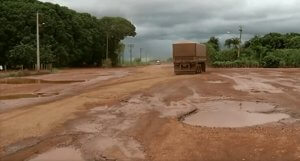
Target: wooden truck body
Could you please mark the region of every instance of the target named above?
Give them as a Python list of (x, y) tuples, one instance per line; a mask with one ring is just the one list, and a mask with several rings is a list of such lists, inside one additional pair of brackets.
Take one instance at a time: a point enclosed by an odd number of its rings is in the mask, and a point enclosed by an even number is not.
[(195, 74), (203, 72), (207, 71), (206, 70), (206, 47), (204, 44), (200, 44), (191, 42), (186, 42), (182, 43), (177, 43), (173, 44), (173, 56), (174, 70), (175, 74)]

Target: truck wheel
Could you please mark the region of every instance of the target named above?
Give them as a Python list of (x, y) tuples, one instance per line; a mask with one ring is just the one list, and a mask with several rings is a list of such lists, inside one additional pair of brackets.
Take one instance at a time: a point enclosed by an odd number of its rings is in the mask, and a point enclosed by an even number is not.
[(202, 73), (201, 67), (203, 66), (200, 64), (199, 63), (198, 70), (199, 72), (197, 73)]
[(206, 64), (205, 63), (201, 63), (201, 70), (204, 72), (206, 72)]
[(201, 64), (197, 64), (196, 66), (196, 70), (195, 74), (201, 73)]
[(175, 75), (181, 75), (183, 73), (179, 71), (174, 71)]

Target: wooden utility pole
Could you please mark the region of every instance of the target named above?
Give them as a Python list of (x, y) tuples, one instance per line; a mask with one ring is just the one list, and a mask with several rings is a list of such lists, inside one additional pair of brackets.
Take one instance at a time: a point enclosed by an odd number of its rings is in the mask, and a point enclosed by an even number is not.
[(37, 46), (37, 61), (36, 70), (39, 71), (40, 69), (40, 51), (39, 46), (40, 48), (39, 44), (40, 46), (39, 41), (39, 14), (37, 11), (36, 16), (36, 32)]
[(241, 49), (242, 37), (242, 33), (243, 31), (242, 26), (239, 26), (240, 37), (239, 38), (239, 42), (238, 55), (238, 59), (240, 57)]

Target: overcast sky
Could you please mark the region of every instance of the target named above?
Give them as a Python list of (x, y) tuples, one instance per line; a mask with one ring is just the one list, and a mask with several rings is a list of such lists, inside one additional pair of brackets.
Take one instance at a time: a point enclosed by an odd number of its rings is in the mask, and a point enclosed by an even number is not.
[[(300, 0), (41, 0), (62, 5), (80, 12), (86, 12), (98, 17), (107, 16), (121, 16), (131, 21), (136, 26), (137, 34), (136, 38), (126, 38), (125, 43), (135, 43), (135, 56), (139, 55), (139, 48), (143, 48), (143, 53), (147, 52), (149, 57), (154, 58), (166, 58), (171, 57), (171, 45), (174, 41), (181, 40), (193, 40), (199, 42), (205, 42), (210, 36), (215, 36), (222, 40), (229, 38), (237, 37), (239, 24), (243, 26), (244, 32), (243, 39), (246, 40), (252, 36), (258, 34), (265, 34), (271, 32), (300, 32)], [(129, 55), (127, 49), (125, 54)]]

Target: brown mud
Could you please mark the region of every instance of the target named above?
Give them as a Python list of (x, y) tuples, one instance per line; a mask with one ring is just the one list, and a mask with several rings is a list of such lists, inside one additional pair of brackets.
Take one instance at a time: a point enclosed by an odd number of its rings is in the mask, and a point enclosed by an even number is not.
[[(300, 91), (300, 69), (211, 69), (200, 75), (188, 75), (174, 76), (171, 65), (157, 65), (138, 68), (95, 70), (67, 70), (58, 74), (41, 76), (33, 79), (59, 80), (71, 80), (75, 78), (74, 73), (78, 72), (77, 80), (88, 80), (73, 84), (56, 84), (49, 86), (42, 84), (35, 84), (32, 88), (40, 88), (39, 92), (55, 92), (63, 93), (67, 91), (75, 94), (55, 99), (46, 103), (35, 102), (31, 105), (15, 107), (0, 113), (0, 161), (19, 160), (33, 161), (40, 160), (101, 160), (141, 161), (145, 160), (162, 161), (191, 161), (206, 160), (220, 161), (245, 160), (258, 161), (262, 160), (279, 161), (285, 160), (289, 161), (300, 160)], [(14, 85), (15, 90), (11, 91), (0, 83), (0, 88), (5, 90), (6, 94), (25, 93), (31, 93), (29, 86), (25, 84)], [(30, 97), (17, 100), (13, 98), (11, 101), (19, 102), (24, 99), (29, 102), (33, 102)], [(65, 90), (61, 90), (64, 86)]]
[(22, 78), (3, 78), (5, 79), (0, 79), (0, 84), (44, 84), (42, 83), (47, 84), (68, 84), (73, 83), (84, 82), (84, 80), (58, 80), (54, 81), (48, 80), (38, 79)]

